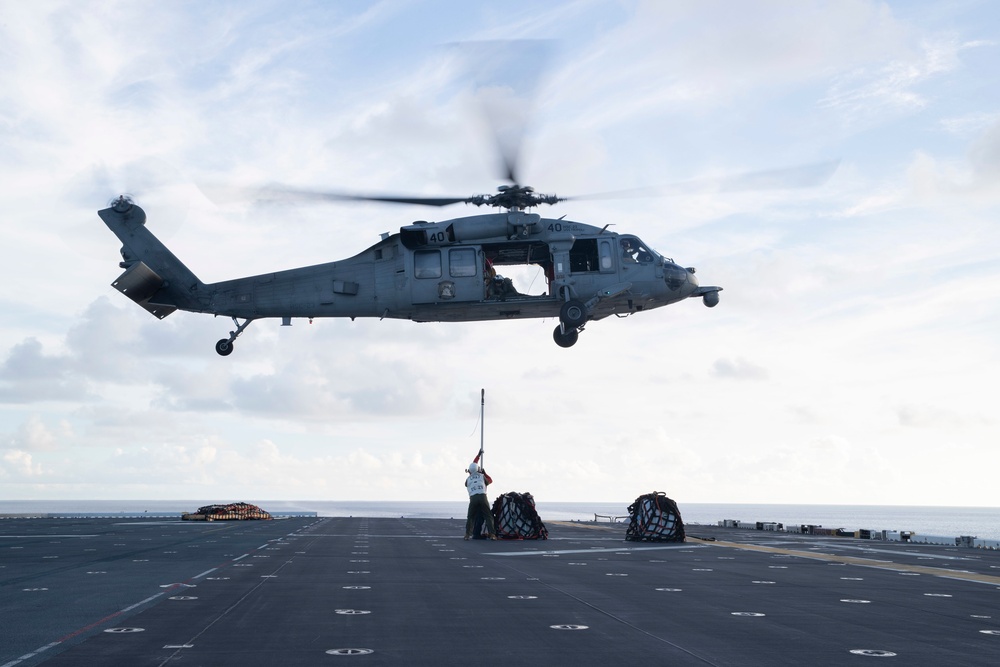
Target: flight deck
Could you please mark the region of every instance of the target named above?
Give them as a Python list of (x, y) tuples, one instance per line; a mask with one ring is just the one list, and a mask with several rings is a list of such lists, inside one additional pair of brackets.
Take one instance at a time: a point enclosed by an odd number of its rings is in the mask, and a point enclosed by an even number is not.
[(0, 521), (0, 667), (155, 665), (609, 665), (984, 665), (1000, 665), (1000, 551), (687, 525), (686, 543), (626, 543), (623, 524), (548, 521), (549, 540), (506, 541), (462, 540), (464, 520), (355, 517), (226, 522), (186, 522), (170, 519), (15, 519)]

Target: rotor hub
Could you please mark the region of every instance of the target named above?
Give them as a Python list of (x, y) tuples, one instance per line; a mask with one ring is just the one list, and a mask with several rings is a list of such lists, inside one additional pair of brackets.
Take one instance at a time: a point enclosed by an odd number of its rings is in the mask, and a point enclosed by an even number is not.
[(554, 204), (562, 200), (555, 195), (537, 194), (532, 186), (502, 185), (497, 187), (498, 193), (494, 195), (475, 195), (466, 201), (477, 206), (486, 205), (499, 208), (505, 208), (509, 210), (519, 210), (536, 206), (542, 204)]
[(112, 208), (119, 213), (126, 213), (133, 207), (134, 203), (130, 195), (123, 194), (112, 201)]

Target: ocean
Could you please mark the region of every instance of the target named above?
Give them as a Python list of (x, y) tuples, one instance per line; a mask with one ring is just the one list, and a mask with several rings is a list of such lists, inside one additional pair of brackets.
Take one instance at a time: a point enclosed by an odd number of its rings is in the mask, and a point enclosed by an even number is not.
[[(985, 539), (1000, 540), (1000, 508), (841, 505), (739, 504), (678, 503), (685, 525), (714, 524), (723, 519), (778, 522), (786, 525), (809, 524), (852, 531), (859, 529), (910, 531), (917, 534), (953, 537), (967, 535)], [(463, 518), (468, 504), (462, 501), (397, 501), (259, 500), (250, 498), (222, 500), (0, 500), (0, 514), (85, 512), (107, 514), (136, 514), (147, 513), (157, 515), (191, 512), (204, 505), (241, 500), (253, 503), (272, 513), (287, 511), (315, 512), (322, 517), (364, 516), (368, 517)], [(595, 520), (608, 521), (608, 517), (625, 517), (631, 501), (613, 502), (539, 502), (536, 507), (543, 521)]]

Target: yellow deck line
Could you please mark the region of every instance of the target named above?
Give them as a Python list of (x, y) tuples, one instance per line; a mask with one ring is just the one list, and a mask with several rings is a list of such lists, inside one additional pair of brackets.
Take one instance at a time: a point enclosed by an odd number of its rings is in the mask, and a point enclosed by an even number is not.
[(692, 542), (708, 546), (714, 546), (744, 550), (785, 555), (873, 568), (890, 570), (900, 572), (908, 572), (996, 585), (1000, 585), (1000, 577), (991, 575), (953, 570), (948, 569), (873, 560), (864, 558), (821, 553), (810, 551), (799, 551), (792, 549), (772, 547), (722, 541), (713, 541), (687, 536), (686, 541)]
[[(1000, 576), (917, 565), (882, 561), (850, 556), (819, 553), (812, 551), (800, 551), (788, 548), (772, 547), (733, 542), (705, 540), (687, 535), (685, 542), (697, 544), (800, 557), (829, 562), (836, 562), (858, 566), (889, 570), (899, 572), (907, 572), (995, 585), (1000, 586)], [(595, 530), (620, 532), (623, 526), (599, 526), (585, 523), (550, 521), (546, 523), (569, 527), (581, 527)]]

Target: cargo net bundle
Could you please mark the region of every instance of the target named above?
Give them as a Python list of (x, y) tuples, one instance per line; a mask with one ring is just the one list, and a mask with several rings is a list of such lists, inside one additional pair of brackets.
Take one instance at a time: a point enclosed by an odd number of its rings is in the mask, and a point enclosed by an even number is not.
[(536, 510), (533, 496), (529, 493), (510, 492), (497, 497), (493, 504), (492, 509), (497, 539), (547, 539), (548, 532)]
[(182, 515), (182, 519), (214, 521), (223, 520), (270, 520), (272, 515), (255, 505), (242, 502), (238, 502), (223, 505), (219, 504), (200, 507), (195, 513)]
[(683, 542), (685, 538), (684, 527), (677, 504), (661, 492), (654, 492), (638, 497), (628, 508), (630, 519), (626, 534), (626, 541), (646, 541)]

